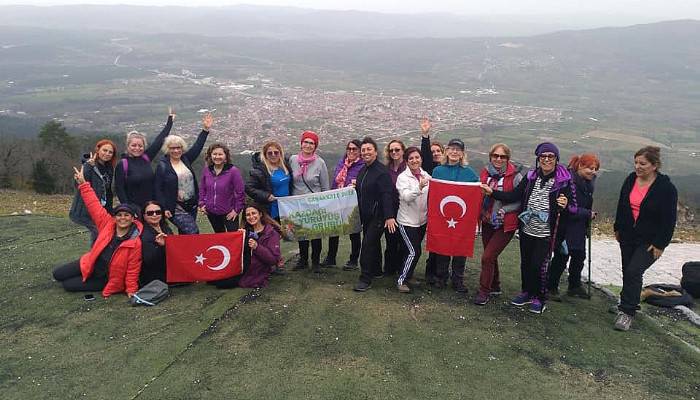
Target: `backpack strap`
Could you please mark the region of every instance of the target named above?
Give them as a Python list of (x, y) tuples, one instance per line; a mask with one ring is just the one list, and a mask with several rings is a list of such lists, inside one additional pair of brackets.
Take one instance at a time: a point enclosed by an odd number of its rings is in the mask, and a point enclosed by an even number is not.
[[(122, 168), (124, 173), (124, 177), (126, 180), (128, 173), (128, 156), (123, 158), (122, 159), (123, 163), (122, 164)], [(141, 157), (143, 159), (148, 163), (152, 162), (151, 161), (147, 154), (143, 153)]]

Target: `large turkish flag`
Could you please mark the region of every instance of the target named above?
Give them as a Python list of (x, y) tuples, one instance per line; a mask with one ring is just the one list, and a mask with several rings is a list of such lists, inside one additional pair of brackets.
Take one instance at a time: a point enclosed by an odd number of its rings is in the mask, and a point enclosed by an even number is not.
[(429, 185), (428, 206), (427, 241), (426, 247), (427, 251), (449, 256), (460, 256), (473, 257), (474, 243), (478, 219), (482, 202), (482, 192), (479, 183), (473, 183), (455, 182), (436, 179), (431, 179)]
[(244, 229), (235, 232), (189, 235), (170, 235), (166, 237), (167, 282), (170, 283), (220, 280), (243, 274), (243, 255), (245, 235)]

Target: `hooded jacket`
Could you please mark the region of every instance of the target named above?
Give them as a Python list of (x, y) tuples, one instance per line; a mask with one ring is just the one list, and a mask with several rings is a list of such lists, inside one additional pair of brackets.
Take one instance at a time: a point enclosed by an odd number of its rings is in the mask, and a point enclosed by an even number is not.
[(636, 179), (636, 173), (631, 173), (623, 183), (620, 193), (614, 226), (614, 231), (619, 233), (621, 244), (650, 245), (663, 250), (671, 241), (675, 228), (677, 217), (677, 190), (667, 175), (659, 173), (650, 187), (640, 206), (639, 215), (635, 224), (630, 204), (629, 196)]
[[(252, 165), (249, 174), (249, 178), (245, 185), (245, 193), (249, 196), (258, 204), (266, 208), (266, 212), (270, 213), (270, 207), (271, 203), (268, 199), (272, 192), (272, 186), (270, 174), (262, 160), (260, 152), (256, 152), (251, 156), (252, 160)], [(291, 175), (292, 171), (287, 159), (286, 156), (284, 162), (289, 174)], [(289, 193), (292, 194), (293, 179), (289, 178)]]
[(199, 206), (205, 206), (207, 213), (218, 215), (225, 215), (233, 210), (238, 214), (243, 210), (245, 203), (245, 186), (240, 171), (234, 165), (226, 163), (223, 167), (222, 171), (216, 176), (213, 165), (204, 167), (201, 177), (201, 184), (199, 190)]
[(271, 225), (267, 224), (259, 234), (258, 245), (255, 250), (251, 250), (250, 264), (239, 281), (238, 286), (244, 288), (250, 288), (267, 287), (269, 283), (269, 277), (273, 269), (277, 264), (281, 257), (280, 246), (280, 234)]
[[(137, 229), (131, 231), (131, 237), (121, 242), (113, 254), (109, 263), (107, 283), (101, 292), (104, 297), (108, 297), (113, 294), (123, 292), (130, 294), (137, 293), (142, 259), (142, 247), (139, 235), (143, 228), (142, 224), (136, 218), (133, 222)], [(96, 261), (102, 252), (110, 243), (115, 234), (116, 226), (114, 218), (101, 206), (100, 202), (88, 182), (83, 182), (78, 188), (89, 213), (98, 230), (98, 236), (91, 249), (81, 257), (79, 262), (83, 283), (92, 275)]]

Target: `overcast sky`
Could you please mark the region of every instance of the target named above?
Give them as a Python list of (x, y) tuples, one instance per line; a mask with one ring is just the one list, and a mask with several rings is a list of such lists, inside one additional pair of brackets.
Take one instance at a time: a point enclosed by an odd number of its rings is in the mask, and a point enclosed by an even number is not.
[[(237, 1), (233, 0), (200, 0), (195, 3), (204, 6), (218, 6), (238, 4), (277, 5), (322, 9), (349, 9), (384, 12), (406, 12), (410, 13), (429, 12), (446, 12), (471, 15), (505, 14), (510, 15), (533, 14), (616, 14), (644, 16), (659, 20), (687, 18), (700, 19), (700, 1), (696, 0), (434, 0), (428, 1), (420, 0), (258, 0)], [(125, 4), (148, 5), (169, 5), (192, 6), (193, 0), (162, 0), (152, 1), (128, 0), (0, 0), (0, 5), (19, 4), (44, 5), (73, 4)]]

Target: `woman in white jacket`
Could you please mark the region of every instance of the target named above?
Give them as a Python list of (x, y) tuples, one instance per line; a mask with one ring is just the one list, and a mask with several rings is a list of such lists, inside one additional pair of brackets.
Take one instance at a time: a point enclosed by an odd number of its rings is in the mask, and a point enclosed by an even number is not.
[(422, 242), (426, 232), (427, 218), (427, 200), (430, 175), (421, 168), (422, 164), (421, 151), (416, 147), (408, 147), (404, 153), (404, 159), (408, 167), (398, 176), (396, 184), (400, 202), (397, 215), (398, 229), (404, 244), (402, 261), (400, 273), (397, 283), (398, 291), (404, 293), (408, 293), (412, 290), (406, 283), (412, 276), (421, 253)]

